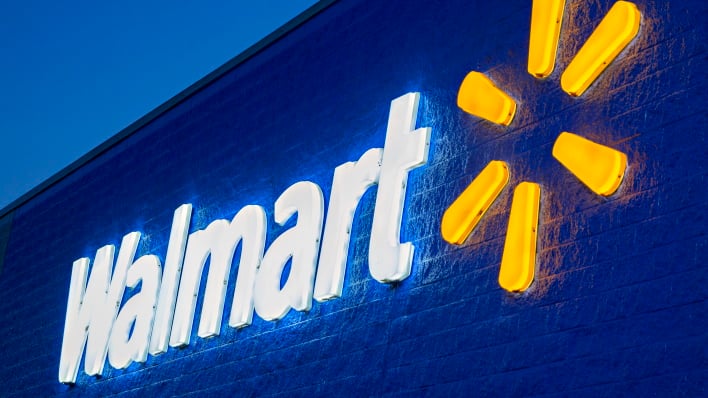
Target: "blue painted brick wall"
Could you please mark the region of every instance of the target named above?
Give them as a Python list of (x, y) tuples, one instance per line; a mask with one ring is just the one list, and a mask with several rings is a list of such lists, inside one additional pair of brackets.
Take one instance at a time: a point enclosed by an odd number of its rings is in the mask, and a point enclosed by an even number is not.
[[(559, 76), (613, 1), (568, 0), (555, 72), (542, 82), (525, 73), (531, 1), (492, 2), (467, 0), (373, 2), (342, 0), (150, 123), (113, 148), (15, 210), (0, 279), (0, 360), (0, 396), (200, 396), (221, 393), (242, 396), (367, 396), (569, 396), (705, 396), (706, 380), (706, 223), (708, 187), (706, 141), (706, 4), (703, 0), (636, 1), (643, 18), (639, 35), (582, 98), (570, 98), (559, 89)], [(101, 379), (80, 374), (74, 387), (56, 382), (72, 262), (136, 230), (143, 233), (138, 254), (153, 253), (164, 259), (173, 210), (183, 203), (194, 204), (191, 232), (218, 218), (230, 218), (245, 204), (259, 204), (269, 211), (268, 243), (285, 230), (273, 224), (272, 203), (283, 190), (300, 179), (317, 182), (328, 197), (334, 167), (383, 144), (390, 100), (413, 90), (422, 94), (418, 125), (433, 127), (429, 165), (411, 172), (402, 236), (417, 246), (411, 277), (391, 287), (371, 280), (366, 259), (375, 194), (367, 192), (356, 215), (343, 298), (314, 305), (310, 313), (291, 312), (279, 322), (267, 322), (255, 317), (253, 325), (238, 331), (223, 324), (220, 337), (206, 340), (192, 336), (192, 344), (118, 371), (107, 366)], [(511, 166), (510, 188), (523, 179), (541, 183), (542, 201), (537, 277), (530, 290), (517, 296), (505, 293), (496, 283), (511, 199), (508, 187), (466, 243), (456, 248), (443, 242), (438, 232), (441, 213), (487, 163), (497, 158)], [(630, 160), (625, 182), (617, 194), (605, 199), (592, 194), (550, 156), (553, 143), (560, 131), (573, 131), (626, 152)], [(482, 70), (515, 98), (520, 108), (511, 126), (502, 129), (464, 114), (454, 106), (458, 85), (469, 70)], [(233, 294), (234, 268), (226, 300), (226, 314)]]

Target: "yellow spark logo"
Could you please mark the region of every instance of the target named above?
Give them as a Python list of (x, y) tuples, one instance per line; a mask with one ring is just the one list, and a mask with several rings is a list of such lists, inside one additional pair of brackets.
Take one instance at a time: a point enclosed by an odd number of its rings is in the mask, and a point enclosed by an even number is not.
[[(577, 53), (561, 76), (561, 88), (571, 96), (580, 96), (598, 77), (638, 33), (641, 16), (636, 6), (628, 1), (617, 1), (608, 12)], [(500, 286), (509, 291), (524, 291), (532, 284), (534, 276), (538, 220), (539, 216), (540, 186), (533, 182), (520, 182), (514, 191), (499, 275)], [(595, 194), (608, 196), (616, 192), (622, 181), (627, 163), (625, 154), (569, 132), (561, 132), (554, 143), (552, 155)], [(445, 211), (441, 224), (442, 238), (452, 244), (462, 244), (467, 238), (509, 181), (509, 167), (505, 162), (497, 160), (490, 162)], [(553, 70), (566, 0), (533, 0), (529, 46), (528, 73), (537, 78), (546, 78)], [(506, 127), (513, 121), (517, 106), (514, 100), (482, 73), (473, 71), (464, 78), (459, 90), (457, 104), (465, 112)]]

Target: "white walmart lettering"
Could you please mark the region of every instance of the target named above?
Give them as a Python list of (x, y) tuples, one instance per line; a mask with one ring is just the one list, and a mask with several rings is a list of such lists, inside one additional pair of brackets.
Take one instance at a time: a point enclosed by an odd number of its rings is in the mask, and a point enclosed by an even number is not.
[[(206, 260), (210, 260), (197, 336), (204, 338), (220, 334), (227, 287), (234, 254), (240, 243), (241, 247), (235, 290), (228, 322), (230, 327), (239, 328), (251, 325), (254, 310), (264, 320), (279, 320), (291, 310), (309, 311), (313, 298), (322, 301), (341, 297), (354, 214), (361, 198), (371, 186), (378, 184), (378, 188), (370, 237), (369, 271), (376, 280), (386, 283), (404, 280), (410, 275), (414, 248), (411, 242), (400, 242), (400, 233), (409, 171), (426, 163), (429, 149), (430, 128), (415, 129), (419, 99), (419, 93), (410, 93), (392, 100), (384, 147), (367, 150), (358, 161), (344, 163), (335, 169), (324, 228), (324, 198), (320, 187), (313, 182), (301, 181), (287, 188), (275, 202), (274, 221), (281, 226), (297, 214), (297, 224), (280, 234), (265, 250), (267, 222), (265, 209), (256, 205), (245, 206), (230, 220), (215, 220), (204, 229), (188, 234), (192, 205), (186, 203), (175, 210), (164, 267), (156, 255), (146, 255), (134, 260), (141, 233), (132, 232), (124, 236), (114, 265), (115, 247), (111, 244), (98, 249), (89, 277), (89, 258), (78, 259), (73, 263), (59, 369), (59, 382), (74, 383), (85, 350), (85, 372), (89, 375), (101, 375), (107, 357), (113, 368), (126, 368), (133, 362), (145, 362), (148, 354), (156, 355), (166, 352), (169, 346), (180, 347), (190, 343), (199, 287)], [(139, 283), (142, 288), (121, 306), (126, 286), (134, 289)], [(291, 262), (290, 271), (281, 289), (281, 278), (287, 262)]]

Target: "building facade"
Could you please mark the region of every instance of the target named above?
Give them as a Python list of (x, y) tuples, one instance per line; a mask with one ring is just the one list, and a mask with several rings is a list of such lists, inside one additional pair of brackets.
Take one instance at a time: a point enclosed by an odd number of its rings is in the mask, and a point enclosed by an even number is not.
[[(530, 26), (541, 5), (526, 1), (367, 2), (358, 0), (323, 1), (0, 212), (1, 396), (698, 396), (706, 394), (706, 272), (702, 265), (707, 243), (706, 5), (701, 1), (566, 1), (559, 19), (556, 47), (551, 24)], [(627, 35), (626, 43), (599, 42), (598, 51), (617, 46), (582, 92), (569, 90), (572, 67), (601, 25)], [(543, 78), (529, 72), (530, 32), (540, 29), (557, 49)], [(586, 177), (606, 166), (596, 152), (620, 159), (610, 191), (596, 190)], [(538, 188), (537, 210), (518, 210), (516, 187), (525, 181)], [(494, 103), (503, 92), (514, 108), (496, 122), (476, 107)], [(486, 95), (462, 84), (472, 70), (490, 84)], [(611, 26), (615, 6), (640, 16), (635, 26), (619, 13), (620, 32)], [(504, 166), (497, 184), (482, 179), (489, 164)], [(463, 193), (497, 186), (487, 202), (475, 207), (478, 196)], [(563, 156), (562, 132), (582, 138)], [(509, 220), (537, 216), (522, 233)], [(505, 285), (505, 275), (524, 281)]]

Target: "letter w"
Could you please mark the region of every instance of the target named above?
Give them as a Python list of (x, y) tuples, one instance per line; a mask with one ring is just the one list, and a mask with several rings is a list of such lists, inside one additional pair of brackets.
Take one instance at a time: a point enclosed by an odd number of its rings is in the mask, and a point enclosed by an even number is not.
[(89, 258), (82, 258), (74, 261), (68, 300), (59, 371), (59, 381), (63, 383), (75, 383), (81, 358), (86, 346), (85, 371), (88, 375), (101, 375), (107, 354), (109, 336), (124, 294), (127, 268), (132, 263), (140, 236), (139, 232), (133, 232), (123, 237), (115, 269), (111, 276), (115, 249), (114, 245), (107, 245), (97, 250), (90, 278), (88, 276)]

